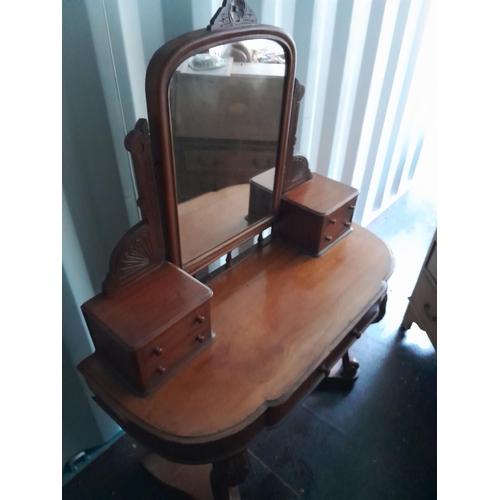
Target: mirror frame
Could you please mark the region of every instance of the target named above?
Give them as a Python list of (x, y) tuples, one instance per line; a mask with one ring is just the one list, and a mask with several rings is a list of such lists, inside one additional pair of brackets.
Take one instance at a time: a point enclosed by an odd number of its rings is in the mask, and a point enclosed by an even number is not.
[[(241, 27), (227, 28), (210, 31), (203, 29), (184, 34), (168, 42), (156, 51), (148, 66), (146, 76), (146, 95), (153, 159), (158, 182), (158, 194), (167, 260), (189, 273), (194, 274), (219, 258), (224, 256), (250, 238), (257, 235), (271, 226), (275, 220), (279, 207), (285, 173), (288, 146), (291, 139), (290, 134), (296, 66), (296, 50), (294, 41), (285, 31), (275, 26), (257, 24)], [(284, 49), (286, 64), (283, 92), (282, 109), (272, 207), (272, 213), (243, 231), (186, 263), (182, 263), (177, 202), (177, 192), (170, 98), (170, 82), (179, 65), (192, 55), (215, 46), (254, 39), (268, 39), (279, 43)]]

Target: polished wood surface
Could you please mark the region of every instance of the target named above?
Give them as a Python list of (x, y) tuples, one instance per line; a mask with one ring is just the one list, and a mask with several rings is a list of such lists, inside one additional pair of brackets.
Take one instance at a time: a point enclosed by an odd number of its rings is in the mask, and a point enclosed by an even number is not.
[(305, 207), (311, 211), (324, 216), (334, 211), (347, 201), (357, 196), (358, 192), (356, 189), (343, 183), (335, 181), (326, 177), (313, 173), (312, 179), (297, 186), (284, 195), (284, 199), (292, 203)]
[(126, 349), (135, 349), (143, 346), (155, 338), (161, 333), (171, 327), (189, 313), (208, 300), (212, 295), (212, 291), (193, 277), (169, 263), (165, 261), (162, 267), (155, 270), (141, 280), (133, 283), (111, 297), (106, 297), (100, 294), (86, 302), (82, 307), (83, 314), (94, 318), (106, 327)]
[(85, 303), (81, 308), (96, 349), (96, 356), (116, 373), (124, 387), (142, 397), (155, 389), (184, 364), (208, 346), (212, 342), (210, 304), (211, 290), (188, 274), (165, 261), (161, 267), (153, 270), (142, 278), (123, 287), (110, 296), (100, 294)]
[(187, 263), (240, 233), (250, 225), (246, 218), (248, 214), (250, 184), (240, 184), (225, 188), (215, 192), (210, 192), (182, 203), (178, 207), (182, 262)]
[(217, 338), (211, 345), (150, 396), (140, 399), (123, 389), (108, 369), (93, 355), (80, 364), (80, 369), (91, 389), (106, 406), (122, 420), (145, 432), (174, 443), (192, 444), (212, 442), (242, 431), (262, 417), (266, 410), (286, 401), (313, 373), (322, 362), (344, 339), (375, 303), (384, 297), (387, 289), (386, 281), (392, 273), (393, 261), (391, 252), (381, 240), (362, 227), (356, 227), (353, 233), (318, 260), (301, 255), (278, 241), (273, 241), (237, 266), (216, 278), (209, 284), (214, 293), (211, 300), (212, 326)]
[(301, 250), (312, 256), (318, 257), (331, 248), (352, 231), (352, 221), (356, 204), (358, 191), (352, 187), (314, 173), (312, 179), (292, 189), (283, 197), (277, 222), (275, 226), (276, 233)]

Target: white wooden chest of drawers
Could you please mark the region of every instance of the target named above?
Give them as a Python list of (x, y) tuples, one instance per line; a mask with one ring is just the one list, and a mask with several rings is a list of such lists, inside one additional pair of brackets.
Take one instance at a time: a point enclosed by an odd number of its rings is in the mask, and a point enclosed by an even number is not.
[(427, 333), (435, 349), (437, 349), (437, 230), (436, 230), (413, 292), (406, 312), (402, 324), (403, 331), (409, 329), (412, 323), (415, 322), (423, 330)]

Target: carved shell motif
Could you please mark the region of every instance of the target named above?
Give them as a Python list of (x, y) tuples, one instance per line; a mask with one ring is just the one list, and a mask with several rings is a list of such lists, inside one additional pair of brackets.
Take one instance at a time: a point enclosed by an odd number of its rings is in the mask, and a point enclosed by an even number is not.
[(127, 136), (125, 142), (126, 147), (132, 156), (136, 181), (139, 193), (138, 204), (141, 210), (142, 220), (128, 231), (121, 239), (114, 249), (110, 259), (110, 269), (102, 286), (102, 290), (105, 295), (110, 295), (123, 286), (139, 278), (150, 271), (158, 267), (164, 262), (165, 248), (156, 193), (148, 127), (146, 120), (141, 119)]

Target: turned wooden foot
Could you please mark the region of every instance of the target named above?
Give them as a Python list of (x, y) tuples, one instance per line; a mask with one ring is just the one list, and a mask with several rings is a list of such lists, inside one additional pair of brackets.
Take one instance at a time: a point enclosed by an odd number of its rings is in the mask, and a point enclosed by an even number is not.
[(350, 388), (358, 378), (359, 374), (359, 362), (354, 357), (350, 357), (347, 351), (338, 363), (334, 365), (326, 377), (323, 381), (323, 385), (332, 388)]
[(244, 482), (250, 471), (250, 465), (247, 450), (239, 454), (222, 461), (214, 463), (210, 475), (210, 481), (214, 500), (240, 500), (240, 497), (238, 485)]

